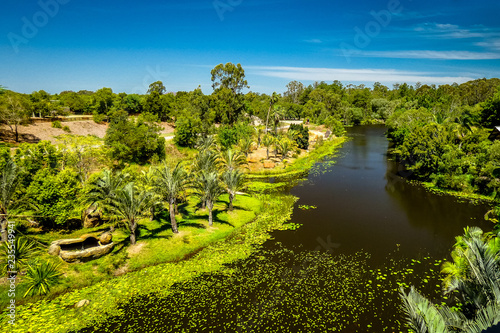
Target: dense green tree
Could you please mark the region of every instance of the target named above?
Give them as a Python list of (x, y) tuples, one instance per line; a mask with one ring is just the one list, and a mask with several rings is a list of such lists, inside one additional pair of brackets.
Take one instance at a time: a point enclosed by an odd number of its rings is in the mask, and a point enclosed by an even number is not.
[(142, 164), (155, 160), (162, 160), (165, 156), (165, 139), (159, 135), (160, 127), (157, 122), (158, 120), (156, 116), (146, 113), (139, 116), (136, 121), (128, 119), (126, 111), (117, 111), (112, 115), (110, 124), (106, 132), (105, 139), (105, 145), (109, 148), (110, 156), (115, 159), (121, 162), (132, 162)]
[(308, 149), (309, 145), (309, 129), (305, 126), (302, 124), (291, 124), (288, 130), (289, 132), (291, 131), (295, 131), (293, 137), (293, 139), (296, 143), (299, 149)]
[(9, 92), (2, 95), (2, 99), (0, 101), (0, 123), (6, 124), (11, 130), (15, 136), (15, 141), (19, 143), (19, 137), (18, 128), (21, 124), (26, 123), (29, 119), (30, 115), (28, 103), (25, 99), (18, 95)]
[(242, 91), (245, 88), (249, 88), (247, 81), (245, 79), (245, 73), (240, 64), (235, 65), (231, 63), (217, 65), (211, 72), (212, 77), (211, 79), (213, 83), (212, 86), (214, 90), (213, 97), (213, 107), (221, 122), (229, 124), (235, 123), (243, 111), (245, 106)]
[(187, 147), (194, 147), (197, 141), (200, 130), (201, 132), (200, 125), (201, 125), (199, 119), (189, 116), (188, 117), (184, 117), (180, 119), (176, 122), (175, 135), (173, 140), (178, 146)]
[(39, 217), (39, 220), (44, 227), (59, 228), (64, 227), (70, 218), (80, 215), (80, 212), (75, 211), (77, 204), (77, 198), (82, 190), (78, 178), (78, 174), (69, 168), (56, 173), (53, 170), (45, 168), (38, 171), (34, 176), (29, 186), (26, 190), (27, 199), (36, 207), (36, 213)]
[(148, 89), (147, 94), (151, 94), (152, 92), (156, 92), (160, 95), (163, 95), (166, 91), (166, 89), (162, 81), (157, 81), (155, 82), (150, 84)]
[(94, 109), (98, 114), (102, 114), (107, 115), (111, 111), (114, 104), (114, 100), (115, 96), (111, 88), (102, 88), (98, 90), (93, 94), (93, 99)]
[(497, 93), (489, 99), (482, 104), (483, 109), (481, 119), (481, 124), (486, 127), (491, 128), (495, 126), (500, 126), (500, 88)]

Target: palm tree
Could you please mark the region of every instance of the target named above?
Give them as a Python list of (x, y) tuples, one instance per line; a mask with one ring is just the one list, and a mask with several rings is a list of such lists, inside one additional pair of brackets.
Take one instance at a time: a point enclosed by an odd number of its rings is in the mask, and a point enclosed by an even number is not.
[(268, 160), (269, 158), (269, 148), (273, 145), (275, 141), (275, 137), (269, 134), (265, 134), (262, 140), (262, 142), (266, 148), (267, 158)]
[(483, 231), (477, 227), (467, 227), (463, 236), (456, 237), (456, 243), (452, 252), (452, 256), (453, 262), (445, 262), (441, 271), (447, 275), (444, 280), (445, 292), (449, 293), (455, 290), (459, 291), (464, 299), (465, 303), (477, 310), (483, 307), (490, 302), (500, 302), (500, 241), (498, 237), (493, 237), (489, 234), (483, 234)]
[(213, 135), (209, 135), (209, 136), (202, 138), (200, 138), (197, 140), (196, 147), (199, 151), (211, 150), (215, 150), (216, 145), (216, 141)]
[(282, 155), (280, 160), (284, 160), (287, 156), (288, 153), (293, 149), (294, 145), (295, 142), (289, 139), (288, 137), (284, 136), (276, 143), (279, 150)]
[(179, 162), (174, 168), (169, 167), (166, 163), (157, 170), (158, 174), (156, 184), (156, 191), (162, 198), (164, 200), (168, 202), (169, 206), (170, 219), (173, 233), (178, 233), (178, 229), (175, 216), (175, 208), (177, 197), (185, 188), (187, 184), (187, 173)]
[(13, 161), (9, 160), (4, 167), (1, 173), (0, 178), (0, 217), (1, 239), (2, 242), (6, 242), (8, 238), (7, 228), (9, 211), (14, 208), (20, 204), (20, 200), (15, 200), (15, 194), (18, 186), (20, 182), (19, 177), (19, 170), (17, 166)]
[(192, 166), (192, 170), (194, 173), (198, 173), (202, 171), (208, 172), (217, 170), (219, 165), (220, 160), (214, 151), (209, 149), (205, 150), (201, 150), (195, 158)]
[(270, 104), (266, 119), (266, 126), (265, 131), (267, 135), (268, 132), (268, 125), (270, 113), (274, 105), (274, 104), (278, 102), (279, 96), (276, 92), (273, 92), (273, 93), (270, 100)]
[(151, 192), (152, 194), (152, 200), (150, 210), (151, 214), (150, 218), (151, 222), (155, 216), (155, 211), (157, 207), (161, 200), (154, 200), (159, 198), (158, 196), (154, 190), (155, 190), (156, 179), (157, 173), (154, 168), (150, 167), (147, 171), (142, 170), (139, 179), (139, 187), (142, 191)]
[(220, 163), (225, 169), (229, 171), (234, 170), (241, 166), (248, 163), (243, 153), (240, 151), (229, 148), (229, 149), (220, 152), (218, 158), (218, 159)]
[(253, 144), (254, 143), (252, 137), (250, 136), (246, 136), (239, 140), (239, 146), (242, 152), (244, 153), (245, 157), (248, 157), (248, 154), (251, 152)]
[(447, 333), (456, 332), (456, 329), (461, 328), (465, 319), (464, 315), (458, 312), (453, 312), (445, 306), (443, 306), (438, 309), (434, 304), (417, 292), (413, 286), (412, 286), (409, 293), (407, 295), (401, 287), (400, 290), (400, 296), (403, 302), (403, 310), (406, 318), (406, 322), (410, 329), (415, 333), (429, 333), (433, 332), (440, 333)]
[(218, 177), (217, 172), (211, 172), (207, 173), (203, 171), (195, 182), (194, 187), (203, 202), (206, 202), (206, 205), (209, 211), (209, 226), (213, 226), (213, 219), (212, 215), (213, 209), (214, 204), (217, 199), (224, 191), (224, 190), (220, 184)]
[(135, 182), (130, 182), (116, 191), (114, 197), (112, 197), (109, 206), (114, 213), (121, 216), (125, 219), (126, 225), (130, 233), (130, 242), (133, 246), (136, 242), (136, 237), (135, 233), (138, 225), (138, 220), (142, 213), (150, 207), (152, 194), (153, 193), (145, 191), (139, 191), (134, 183)]
[(243, 187), (244, 183), (244, 175), (241, 171), (232, 169), (234, 170), (227, 170), (222, 176), (222, 180), (226, 190), (229, 196), (229, 211), (233, 211), (233, 201), (235, 197), (237, 191)]
[(85, 198), (85, 202), (91, 205), (97, 204), (99, 206), (103, 209), (109, 208), (109, 205), (116, 194), (116, 191), (123, 186), (124, 182), (128, 179), (128, 174), (123, 174), (119, 172), (115, 173), (108, 169), (102, 171), (99, 177), (95, 182), (90, 191)]

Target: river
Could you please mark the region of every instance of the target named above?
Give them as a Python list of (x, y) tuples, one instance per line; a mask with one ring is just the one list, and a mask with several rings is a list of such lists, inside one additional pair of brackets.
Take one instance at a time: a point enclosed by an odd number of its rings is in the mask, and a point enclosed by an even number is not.
[(361, 126), (348, 129), (349, 139), (336, 156), (327, 158), (315, 166), (304, 181), (289, 191), (300, 198), (295, 205), (291, 222), (301, 225), (297, 230), (275, 231), (273, 237), (254, 255), (230, 267), (233, 273), (219, 273), (209, 274), (180, 285), (174, 286), (172, 294), (164, 298), (157, 298), (153, 295), (139, 298), (124, 306), (124, 316), (112, 318), (96, 331), (117, 332), (279, 332), (394, 332), (404, 329), (400, 311), (398, 289), (414, 285), (431, 299), (436, 300), (441, 297), (439, 272), (442, 260), (448, 258), (456, 236), (462, 234), (465, 226), (475, 225), (487, 230), (492, 226), (482, 218), (489, 207), (462, 202), (450, 196), (432, 194), (420, 186), (404, 181), (409, 174), (387, 156), (389, 141), (384, 137), (384, 126)]

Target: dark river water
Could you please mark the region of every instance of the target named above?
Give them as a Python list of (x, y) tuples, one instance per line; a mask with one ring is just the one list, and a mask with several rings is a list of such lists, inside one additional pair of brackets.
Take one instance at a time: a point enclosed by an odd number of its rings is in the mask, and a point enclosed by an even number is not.
[[(295, 230), (277, 231), (258, 253), (234, 265), (235, 273), (231, 276), (213, 273), (173, 287), (174, 292), (165, 299), (151, 295), (135, 299), (124, 307), (125, 316), (112, 318), (103, 326), (94, 328), (99, 332), (381, 332), (398, 332), (405, 329), (400, 310), (399, 286), (406, 288), (412, 285), (435, 301), (441, 297), (439, 273), (442, 260), (448, 258), (456, 236), (463, 234), (464, 227), (475, 225), (489, 231), (493, 226), (482, 218), (489, 207), (461, 202), (453, 197), (433, 194), (401, 177), (410, 175), (387, 157), (388, 145), (383, 126), (361, 126), (348, 129), (349, 140), (337, 154), (316, 165), (305, 180), (289, 191), (300, 198), (295, 205), (291, 222), (303, 225)], [(301, 205), (316, 206), (316, 209), (300, 209)]]
[[(412, 257), (419, 253), (428, 253), (436, 257), (448, 256), (456, 235), (462, 235), (464, 226), (475, 225), (490, 229), (492, 224), (483, 220), (488, 207), (484, 205), (474, 205), (463, 203), (453, 197), (433, 194), (421, 187), (407, 182), (399, 175), (410, 176), (398, 164), (387, 157), (388, 141), (384, 135), (385, 126), (357, 126), (349, 129), (348, 134), (352, 139), (343, 146), (338, 157), (333, 158), (336, 162), (327, 172), (309, 177), (308, 181), (292, 189), (291, 193), (300, 198), (295, 208), (292, 222), (304, 224), (299, 230), (292, 232), (283, 232), (275, 233), (276, 239), (288, 246), (301, 245), (308, 249), (313, 249), (322, 244), (328, 244), (328, 239), (337, 246), (334, 251), (338, 253), (353, 253), (360, 250), (368, 251), (374, 260), (383, 260), (387, 254), (399, 246), (400, 252)], [(297, 205), (315, 205), (318, 209), (310, 210), (299, 210)]]

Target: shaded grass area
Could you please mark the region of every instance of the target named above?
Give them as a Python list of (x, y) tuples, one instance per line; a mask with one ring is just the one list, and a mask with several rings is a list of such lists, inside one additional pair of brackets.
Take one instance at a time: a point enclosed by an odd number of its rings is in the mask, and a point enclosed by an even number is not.
[[(245, 195), (237, 195), (234, 201), (234, 210), (230, 212), (226, 211), (228, 204), (228, 194), (221, 196), (214, 206), (214, 227), (208, 228), (208, 210), (198, 209), (198, 201), (194, 197), (189, 199), (187, 203), (179, 205), (179, 212), (177, 216), (180, 232), (176, 235), (172, 233), (168, 212), (162, 212), (155, 220), (143, 219), (140, 223), (137, 233), (137, 244), (130, 247), (128, 230), (122, 228), (122, 224), (117, 222), (116, 226), (121, 227), (113, 232), (113, 240), (115, 247), (111, 253), (98, 259), (82, 263), (67, 263), (55, 256), (47, 254), (47, 248), (43, 248), (38, 256), (40, 260), (48, 261), (61, 264), (60, 269), (64, 272), (64, 276), (60, 283), (52, 289), (50, 295), (27, 298), (22, 298), (27, 289), (22, 283), (17, 285), (16, 292), (16, 304), (21, 304), (34, 301), (53, 298), (72, 289), (85, 287), (127, 272), (162, 263), (178, 261), (212, 243), (225, 237), (237, 228), (255, 219), (261, 208), (261, 203), (258, 199)], [(37, 233), (38, 230), (28, 230), (26, 236), (48, 246), (54, 240), (62, 239), (77, 238), (83, 235), (93, 235), (97, 237), (109, 229), (110, 224), (94, 228), (77, 230), (73, 232), (55, 232)], [(0, 286), (0, 307), (5, 308), (10, 300), (7, 285)]]
[[(256, 251), (256, 245), (262, 244), (271, 237), (269, 232), (278, 229), (286, 229), (285, 223), (290, 217), (296, 197), (272, 195), (274, 196), (260, 196), (260, 200), (241, 196), (240, 199), (248, 199), (247, 206), (260, 207), (257, 202), (263, 202), (262, 211), (252, 223), (244, 224), (244, 220), (231, 219), (229, 212), (229, 221), (235, 225), (242, 222), (242, 226), (235, 228), (223, 223), (217, 225), (221, 233), (227, 232), (225, 239), (217, 242), (213, 242), (195, 255), (191, 259), (152, 266), (112, 279), (101, 281), (90, 286), (69, 292), (52, 300), (45, 299), (17, 307), (16, 324), (13, 328), (7, 325), (7, 317), (3, 313), (0, 322), (3, 332), (6, 328), (10, 332), (65, 332), (91, 326), (104, 321), (111, 315), (118, 315), (123, 312), (118, 306), (134, 297), (151, 293), (166, 295), (170, 293), (169, 287), (178, 282), (189, 280), (202, 274), (219, 270), (226, 264), (248, 257), (252, 253)], [(86, 307), (79, 309), (74, 309), (74, 304), (83, 299), (90, 299), (90, 304)], [(236, 206), (245, 206), (245, 200), (240, 200)], [(222, 230), (227, 225), (233, 232)], [(223, 221), (223, 214), (218, 218)]]

